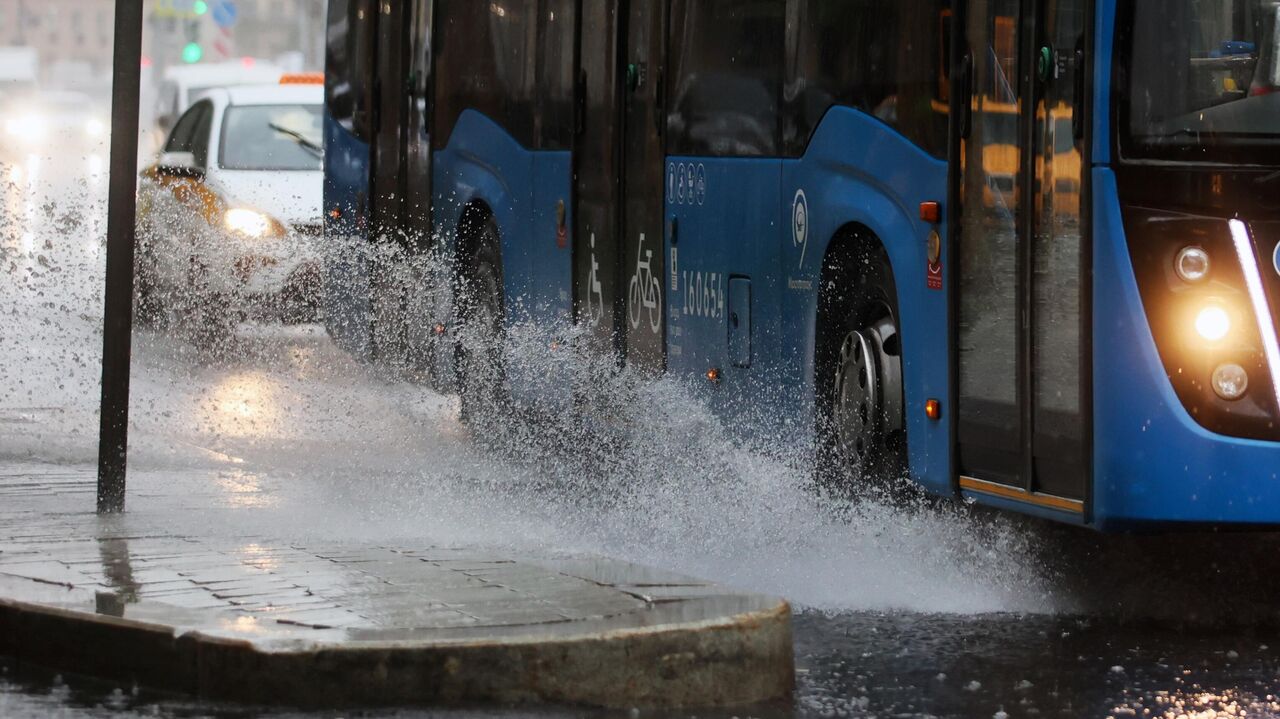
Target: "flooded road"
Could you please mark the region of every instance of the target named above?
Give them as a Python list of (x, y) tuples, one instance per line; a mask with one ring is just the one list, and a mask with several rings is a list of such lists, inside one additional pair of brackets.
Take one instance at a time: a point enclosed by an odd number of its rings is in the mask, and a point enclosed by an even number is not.
[[(212, 357), (159, 330), (141, 329), (135, 334), (130, 461), (135, 476), (217, 477), (173, 523), (208, 536), (270, 535), (278, 538), (416, 542), (603, 554), (788, 598), (796, 604), (797, 695), (794, 704), (697, 716), (1181, 717), (1280, 716), (1280, 637), (1276, 637), (1280, 558), (1275, 535), (1110, 538), (949, 503), (843, 505), (812, 493), (809, 472), (782, 447), (740, 446), (675, 380), (646, 381), (631, 388), (643, 402), (662, 409), (627, 425), (625, 441), (576, 452), (521, 432), (481, 448), (458, 419), (456, 400), (364, 367), (336, 349), (319, 326), (241, 325), (227, 350)], [(59, 164), (38, 160), (4, 166), (0, 222), (0, 461), (87, 466), (96, 459), (105, 183), (100, 157)], [(0, 716), (257, 716), (260, 712), (198, 703), (13, 666), (0, 660)], [(609, 715), (567, 710), (435, 714), (439, 716)]]

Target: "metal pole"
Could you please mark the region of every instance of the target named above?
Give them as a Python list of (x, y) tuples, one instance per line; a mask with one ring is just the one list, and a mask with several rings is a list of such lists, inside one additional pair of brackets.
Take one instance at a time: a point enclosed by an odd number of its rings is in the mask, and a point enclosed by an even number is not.
[(128, 414), (131, 343), (140, 80), (143, 19), (143, 0), (115, 0), (112, 121), (107, 233), (101, 411), (97, 506), (99, 513), (122, 512), (125, 504)]

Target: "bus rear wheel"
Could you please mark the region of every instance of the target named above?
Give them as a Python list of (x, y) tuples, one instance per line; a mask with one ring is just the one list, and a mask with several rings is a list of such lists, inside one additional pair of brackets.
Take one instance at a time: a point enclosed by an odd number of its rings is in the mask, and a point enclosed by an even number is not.
[(501, 416), (506, 407), (506, 378), (504, 356), (505, 327), (503, 300), (503, 285), (498, 254), (498, 231), (491, 219), (487, 219), (479, 229), (472, 254), (461, 264), (455, 283), (458, 323), (455, 352), (457, 371), (457, 382), (462, 420), (474, 429), (485, 429)]
[(864, 245), (847, 256), (844, 265), (854, 275), (844, 274), (845, 281), (823, 282), (830, 295), (821, 302), (824, 316), (819, 323), (824, 335), (819, 350), (819, 477), (827, 487), (856, 496), (871, 492), (892, 500), (900, 494), (902, 476), (907, 466), (901, 353), (896, 288), (887, 256), (881, 248)]

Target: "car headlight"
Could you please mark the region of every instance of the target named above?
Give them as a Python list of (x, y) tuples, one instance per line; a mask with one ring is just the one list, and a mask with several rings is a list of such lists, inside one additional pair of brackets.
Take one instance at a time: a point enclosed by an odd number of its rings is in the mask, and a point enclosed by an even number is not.
[(41, 117), (34, 115), (24, 115), (7, 120), (5, 124), (6, 133), (17, 137), (25, 141), (33, 142), (43, 139), (45, 129)]
[(105, 124), (97, 118), (91, 118), (86, 122), (85, 129), (86, 134), (92, 138), (97, 138), (101, 137), (105, 134), (106, 128)]
[(224, 216), (224, 224), (229, 230), (253, 239), (257, 239), (268, 236), (277, 236), (284, 233), (284, 228), (279, 222), (261, 212), (244, 208), (234, 208), (227, 211)]

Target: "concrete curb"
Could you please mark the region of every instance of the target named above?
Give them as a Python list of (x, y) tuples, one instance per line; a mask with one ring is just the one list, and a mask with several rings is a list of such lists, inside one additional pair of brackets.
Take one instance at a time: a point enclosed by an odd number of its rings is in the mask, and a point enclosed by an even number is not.
[(251, 627), (236, 627), (237, 618), (228, 614), (226, 629), (188, 629), (172, 621), (173, 609), (149, 602), (131, 605), (131, 618), (103, 614), (102, 598), (82, 589), (44, 584), (37, 602), (0, 597), (0, 650), (23, 661), (218, 700), (302, 707), (335, 707), (544, 702), (616, 707), (732, 706), (753, 704), (789, 697), (795, 680), (789, 606), (784, 601), (753, 598), (755, 607), (708, 619), (705, 607), (698, 618), (663, 617), (654, 625), (617, 628), (594, 622), (568, 622), (523, 634), (470, 638), (463, 636), (386, 640), (300, 634), (295, 639), (274, 633), (255, 638)]

